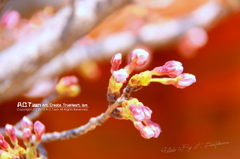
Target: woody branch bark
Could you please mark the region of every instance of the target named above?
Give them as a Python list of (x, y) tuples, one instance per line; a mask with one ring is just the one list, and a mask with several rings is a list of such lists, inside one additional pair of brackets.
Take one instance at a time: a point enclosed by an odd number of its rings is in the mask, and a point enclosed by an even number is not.
[[(32, 85), (34, 81), (29, 80), (27, 85), (24, 81), (28, 77), (34, 73), (42, 66), (59, 53), (64, 52), (71, 47), (74, 42), (87, 33), (103, 19), (108, 15), (132, 1), (130, 0), (118, 0), (86, 1), (80, 1), (76, 1), (74, 15), (71, 18), (71, 6), (68, 6), (62, 9), (50, 20), (41, 28), (39, 32), (34, 35), (23, 40), (17, 43), (0, 53), (0, 97), (1, 95), (0, 102), (1, 102), (17, 95), (22, 91), (27, 89)], [(18, 87), (20, 82), (22, 85), (20, 90)], [(69, 17), (71, 20), (69, 25)], [(12, 92), (13, 88), (16, 91)]]

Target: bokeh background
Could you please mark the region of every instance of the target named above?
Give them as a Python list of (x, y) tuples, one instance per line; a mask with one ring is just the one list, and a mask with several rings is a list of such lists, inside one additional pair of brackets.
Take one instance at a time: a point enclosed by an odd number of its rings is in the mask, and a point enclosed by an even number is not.
[[(197, 53), (192, 59), (184, 58), (179, 52), (176, 46), (169, 47), (164, 49), (156, 49), (152, 50), (152, 60), (146, 69), (151, 69), (157, 66), (163, 65), (166, 61), (173, 60), (182, 61), (184, 68), (184, 72), (193, 74), (197, 77), (197, 82), (191, 86), (185, 89), (178, 89), (172, 86), (165, 86), (157, 83), (153, 83), (132, 95), (138, 99), (153, 110), (152, 120), (161, 126), (162, 132), (157, 139), (153, 138), (148, 140), (141, 137), (139, 133), (134, 127), (131, 121), (123, 120), (110, 119), (101, 126), (81, 137), (65, 141), (58, 141), (45, 144), (47, 150), (50, 158), (54, 159), (75, 158), (97, 159), (110, 158), (120, 159), (124, 158), (179, 159), (236, 159), (240, 158), (240, 130), (239, 126), (240, 120), (240, 19), (240, 13), (236, 13), (227, 17), (215, 26), (208, 30), (208, 41), (206, 45), (197, 51)], [(92, 81), (82, 77), (76, 71), (68, 72), (69, 75), (74, 74), (78, 76), (82, 90), (81, 94), (75, 98), (67, 98), (56, 101), (56, 103), (75, 103), (88, 104), (89, 108), (88, 111), (76, 112), (44, 112), (39, 120), (45, 124), (48, 132), (67, 130), (87, 123), (90, 117), (97, 116), (106, 110), (108, 103), (106, 99), (106, 92), (110, 75), (110, 64), (107, 60), (98, 63), (101, 73), (100, 78)], [(21, 96), (19, 97), (0, 105), (0, 127), (2, 127), (7, 123), (13, 124), (20, 120), (27, 112), (20, 112), (16, 110), (17, 103), (27, 101), (36, 102), (40, 102), (41, 98), (29, 99)], [(162, 151), (167, 147), (176, 148), (186, 145), (193, 147), (200, 143), (203, 147), (195, 150), (165, 153)], [(203, 148), (209, 142), (215, 143), (218, 142), (222, 143), (227, 142), (228, 144), (212, 147)], [(123, 65), (127, 63), (127, 55), (125, 55)]]

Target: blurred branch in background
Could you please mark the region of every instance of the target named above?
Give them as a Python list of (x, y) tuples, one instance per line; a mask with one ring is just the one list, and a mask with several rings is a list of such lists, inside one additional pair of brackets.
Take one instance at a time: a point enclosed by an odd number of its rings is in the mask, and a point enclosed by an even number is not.
[[(27, 90), (34, 84), (46, 79), (53, 78), (77, 67), (81, 63), (89, 59), (102, 60), (110, 57), (117, 52), (125, 52), (140, 44), (152, 48), (160, 48), (178, 43), (181, 38), (190, 37), (190, 45), (188, 40), (187, 46), (192, 48), (192, 53), (206, 43), (205, 30), (210, 28), (224, 17), (236, 11), (239, 11), (239, 2), (234, 0), (222, 1), (209, 1), (204, 4), (195, 10), (183, 16), (177, 16), (170, 18), (166, 18), (162, 17), (155, 22), (151, 22), (148, 18), (148, 14), (135, 18), (131, 23), (138, 23), (134, 26), (129, 25), (124, 27), (126, 28), (104, 36), (98, 36), (90, 42), (86, 42), (89, 35), (78, 41), (76, 40), (85, 35), (105, 17), (117, 9), (122, 7), (130, 1), (124, 0), (117, 0), (112, 3), (109, 1), (97, 1), (94, 3), (83, 1), (76, 2), (76, 13), (71, 28), (69, 28), (69, 34), (64, 41), (67, 41), (64, 44), (59, 41), (63, 27), (70, 13), (69, 7), (63, 8), (51, 19), (43, 27), (39, 32), (23, 41), (18, 42), (9, 48), (0, 53), (0, 65), (1, 69), (0, 76), (0, 103), (15, 97)], [(179, 48), (184, 50), (185, 44), (179, 43)], [(142, 5), (145, 3), (138, 3)], [(115, 17), (118, 15), (111, 15)], [(203, 34), (203, 38), (198, 38), (202, 36)], [(112, 23), (110, 21), (106, 23)], [(196, 34), (201, 36), (195, 36)]]

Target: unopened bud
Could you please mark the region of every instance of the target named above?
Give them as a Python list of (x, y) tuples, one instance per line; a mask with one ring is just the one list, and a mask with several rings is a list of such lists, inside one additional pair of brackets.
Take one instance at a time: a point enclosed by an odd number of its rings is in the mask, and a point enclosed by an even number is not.
[(148, 120), (145, 120), (145, 124), (149, 126), (153, 131), (154, 132), (154, 136), (152, 137), (156, 138), (160, 135), (161, 131), (161, 130), (160, 126), (156, 123), (152, 122), (150, 119), (146, 119)]
[(5, 140), (2, 134), (0, 134), (0, 148), (4, 149), (2, 150), (7, 150), (9, 147), (9, 145)]
[(80, 93), (81, 89), (79, 85), (78, 84), (78, 80), (76, 76), (67, 76), (62, 78), (61, 78), (59, 82), (57, 83), (56, 88), (57, 92), (62, 95), (67, 95), (71, 97), (75, 97), (76, 96)]
[(131, 104), (129, 107), (130, 110), (132, 114), (135, 121), (143, 121), (145, 117), (145, 116), (141, 108), (136, 106), (135, 104)]
[(23, 139), (23, 141), (27, 144), (29, 144), (31, 140), (32, 134), (31, 130), (28, 128), (24, 128), (22, 133)]
[(120, 53), (118, 53), (114, 55), (111, 60), (111, 65), (112, 65), (111, 69), (111, 73), (113, 73), (113, 71), (117, 71), (119, 67), (120, 63), (121, 65), (122, 59), (122, 54)]
[(5, 131), (7, 135), (10, 139), (13, 144), (16, 145), (17, 145), (18, 140), (17, 139), (15, 132), (15, 128), (11, 125), (10, 124), (6, 124), (5, 129)]
[(45, 133), (45, 127), (40, 121), (36, 121), (34, 124), (34, 131), (36, 135), (36, 141), (38, 144), (41, 140), (42, 135)]
[(131, 62), (135, 63), (137, 66), (142, 66), (147, 62), (149, 55), (150, 54), (146, 51), (142, 49), (136, 49), (132, 52), (131, 57)]
[(127, 79), (129, 75), (124, 69), (119, 69), (121, 70), (115, 71), (113, 73), (114, 78), (117, 83), (122, 83), (126, 82), (126, 78)]
[(143, 138), (148, 139), (149, 139), (155, 136), (155, 134), (153, 130), (148, 126), (145, 126), (144, 128), (140, 130), (140, 133)]
[(182, 73), (183, 71), (182, 63), (181, 63), (177, 61), (170, 61), (166, 62), (164, 66), (157, 67), (151, 72), (155, 75), (161, 76), (162, 75), (167, 75), (171, 77), (176, 77)]
[(25, 128), (29, 128), (31, 131), (33, 127), (33, 124), (31, 120), (30, 120), (25, 116), (24, 116), (21, 122), (21, 126), (23, 131)]
[(180, 75), (177, 77), (177, 83), (174, 85), (178, 88), (184, 88), (190, 86), (191, 84), (196, 82), (196, 77), (194, 75), (186, 73), (184, 73)]
[(151, 118), (152, 110), (148, 107), (147, 107), (142, 104), (141, 103), (140, 107), (142, 110), (145, 116), (145, 119), (150, 119)]

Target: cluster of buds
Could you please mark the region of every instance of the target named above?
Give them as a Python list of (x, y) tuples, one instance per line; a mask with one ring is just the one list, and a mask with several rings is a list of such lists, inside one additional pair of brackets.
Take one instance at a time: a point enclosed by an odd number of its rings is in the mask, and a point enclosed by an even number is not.
[(57, 92), (61, 95), (66, 95), (70, 97), (75, 97), (80, 94), (81, 89), (79, 85), (78, 84), (78, 78), (75, 76), (65, 76), (67, 77), (62, 77), (58, 83), (57, 82), (56, 88)]
[[(136, 128), (144, 138), (148, 139), (153, 137), (157, 138), (160, 134), (161, 130), (160, 126), (150, 120), (152, 112), (151, 109), (145, 106), (135, 98), (128, 97), (130, 92), (136, 91), (142, 88), (142, 86), (146, 86), (150, 84), (150, 82), (159, 82), (166, 85), (172, 85), (178, 88), (185, 88), (195, 82), (197, 81), (194, 75), (186, 73), (183, 73), (183, 68), (181, 63), (176, 61), (170, 61), (165, 63), (165, 65), (157, 67), (150, 71), (146, 71), (133, 75), (128, 82), (127, 92), (127, 96), (125, 90), (125, 96), (126, 96), (122, 102), (121, 107), (119, 107), (113, 111), (112, 115), (118, 118), (131, 120)], [(119, 96), (120, 90), (127, 79), (136, 67), (142, 66), (147, 62), (149, 55), (145, 50), (139, 49), (135, 49), (130, 55), (130, 63), (123, 68), (119, 69), (119, 65), (120, 65), (122, 61), (122, 57), (121, 53), (115, 54), (111, 60), (111, 71), (112, 75), (109, 82), (108, 93), (107, 95), (109, 103), (111, 104), (115, 102)], [(170, 76), (167, 78), (154, 78), (151, 76)]]
[[(14, 159), (16, 158), (21, 159), (25, 158), (30, 159), (47, 159), (44, 157), (38, 157), (37, 151), (37, 147), (41, 140), (42, 135), (45, 133), (45, 127), (41, 122), (37, 121), (33, 124), (27, 117), (23, 117), (22, 122), (21, 120), (22, 136), (24, 144), (26, 147), (26, 149), (22, 148), (24, 147), (19, 146), (17, 138), (16, 133), (17, 130), (12, 125), (8, 124), (5, 126), (6, 135), (10, 138), (11, 143), (13, 144), (14, 148), (11, 147), (5, 140), (2, 134), (0, 134), (0, 148), (3, 150), (0, 150), (0, 158), (7, 159)], [(32, 138), (32, 129), (34, 129), (35, 135), (35, 139)]]
[(130, 98), (132, 99), (124, 100), (122, 104), (122, 108), (120, 109), (120, 113), (123, 118), (130, 120), (134, 123), (134, 125), (140, 132), (141, 136), (147, 139), (154, 137), (156, 138), (160, 135), (161, 129), (159, 125), (155, 123), (152, 122), (151, 119), (152, 110), (148, 107), (144, 106), (143, 103), (139, 102), (136, 98)]
[(112, 64), (111, 70), (112, 76), (110, 79), (109, 85), (109, 89), (108, 91), (114, 94), (114, 93), (119, 92), (123, 84), (124, 83), (125, 83), (127, 79), (134, 69), (139, 66), (142, 66), (147, 62), (149, 55), (145, 50), (139, 49), (137, 49), (133, 51), (131, 55), (130, 62), (124, 69), (118, 69), (122, 61), (122, 57), (121, 53), (119, 53), (113, 56), (111, 60), (111, 66)]

